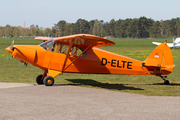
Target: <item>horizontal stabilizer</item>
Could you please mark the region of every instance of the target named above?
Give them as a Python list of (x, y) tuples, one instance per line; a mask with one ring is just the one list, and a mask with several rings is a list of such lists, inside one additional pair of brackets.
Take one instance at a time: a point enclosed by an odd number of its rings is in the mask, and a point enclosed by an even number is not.
[(168, 65), (164, 66), (161, 68), (162, 70), (165, 69), (171, 69), (175, 67), (175, 65)]

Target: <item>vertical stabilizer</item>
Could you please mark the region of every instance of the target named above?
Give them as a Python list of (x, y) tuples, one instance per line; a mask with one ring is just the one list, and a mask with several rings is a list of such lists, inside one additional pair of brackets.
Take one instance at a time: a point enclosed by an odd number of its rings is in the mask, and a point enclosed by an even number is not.
[(145, 66), (150, 66), (154, 67), (159, 68), (161, 73), (160, 74), (164, 75), (168, 74), (172, 72), (173, 68), (174, 67), (172, 54), (170, 49), (166, 43), (167, 42), (163, 43), (156, 47), (154, 51), (150, 54), (144, 62), (145, 62)]

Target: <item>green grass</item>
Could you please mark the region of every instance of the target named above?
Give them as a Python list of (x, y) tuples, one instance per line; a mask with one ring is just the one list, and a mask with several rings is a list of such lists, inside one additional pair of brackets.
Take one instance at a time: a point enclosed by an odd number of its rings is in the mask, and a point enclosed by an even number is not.
[[(179, 63), (180, 53), (180, 48), (171, 49), (172, 51), (175, 67), (173, 72), (168, 76), (168, 80), (170, 81), (170, 85), (164, 85), (162, 79), (158, 77), (154, 76), (136, 75), (112, 75), (90, 74), (75, 74), (65, 73), (56, 77), (55, 80), (55, 84), (60, 84), (81, 86), (85, 87), (100, 88), (108, 90), (112, 90), (116, 91), (132, 93), (139, 94), (155, 96), (180, 96), (180, 73), (179, 75), (180, 67)], [(0, 39), (0, 82), (16, 82), (35, 83), (36, 76), (43, 73), (42, 70), (34, 66), (28, 65), (26, 68), (18, 59), (13, 59), (9, 53), (5, 51), (6, 47), (10, 46), (13, 39)], [(119, 54), (139, 60), (145, 60), (154, 49), (157, 46), (152, 44), (153, 41), (164, 42), (164, 39), (111, 39), (117, 44), (113, 46), (101, 47), (102, 49)], [(15, 44), (38, 44), (42, 42), (31, 39), (14, 39)], [(173, 42), (169, 38), (168, 42)]]

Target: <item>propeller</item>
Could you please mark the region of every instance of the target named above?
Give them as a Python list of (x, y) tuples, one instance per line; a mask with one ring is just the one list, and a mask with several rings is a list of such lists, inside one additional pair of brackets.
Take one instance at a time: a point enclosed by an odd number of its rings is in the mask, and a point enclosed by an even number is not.
[(13, 39), (11, 46), (6, 48), (5, 50), (9, 52), (10, 53), (12, 53), (14, 50), (14, 46), (13, 48), (14, 42), (14, 41)]
[(13, 50), (14, 40), (13, 40), (11, 44), (10, 49)]

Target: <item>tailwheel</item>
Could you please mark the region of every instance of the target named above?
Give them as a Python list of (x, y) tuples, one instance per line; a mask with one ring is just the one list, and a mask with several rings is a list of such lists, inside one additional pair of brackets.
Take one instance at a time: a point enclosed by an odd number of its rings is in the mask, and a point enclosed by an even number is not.
[(43, 80), (42, 79), (43, 75), (39, 75), (38, 77), (37, 75), (36, 81), (38, 85), (42, 85), (43, 84)]
[(167, 76), (160, 76), (164, 81), (165, 86), (166, 85), (169, 85), (169, 81), (163, 78), (167, 78)]
[(43, 83), (47, 86), (52, 86), (54, 83), (54, 78), (50, 76), (46, 76), (43, 81)]
[(169, 81), (168, 80), (164, 80), (164, 84), (167, 85), (169, 85)]

